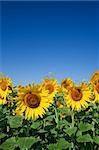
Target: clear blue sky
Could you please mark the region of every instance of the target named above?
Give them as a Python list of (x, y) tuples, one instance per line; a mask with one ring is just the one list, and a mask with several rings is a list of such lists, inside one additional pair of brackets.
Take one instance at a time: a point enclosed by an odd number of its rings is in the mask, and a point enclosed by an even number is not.
[(95, 70), (99, 70), (99, 9), (99, 2), (28, 2), (2, 2), (2, 11), (1, 13), (2, 17), (1, 21), (2, 29), (1, 38), (2, 45), (1, 50), (1, 71), (12, 78), (15, 84), (25, 84), (33, 81), (39, 83), (43, 77), (48, 75), (51, 71), (55, 78), (57, 78), (59, 82), (64, 78), (68, 76), (78, 83), (83, 80), (87, 80), (90, 76)]

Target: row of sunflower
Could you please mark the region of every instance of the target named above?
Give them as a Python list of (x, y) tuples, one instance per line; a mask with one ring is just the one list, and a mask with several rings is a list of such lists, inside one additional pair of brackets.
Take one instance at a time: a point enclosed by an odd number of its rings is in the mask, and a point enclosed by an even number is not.
[[(83, 82), (78, 85), (77, 85), (69, 78), (64, 79), (61, 83), (60, 86), (57, 82), (57, 80), (48, 78), (44, 79), (42, 83), (38, 85), (39, 84), (31, 84), (24, 86), (20, 85), (16, 87), (13, 86), (11, 79), (6, 77), (3, 74), (0, 78), (0, 104), (3, 105), (10, 103), (14, 100), (16, 104), (16, 108), (14, 113), (17, 115), (21, 115), (28, 119), (33, 118), (31, 119), (35, 120), (40, 117), (42, 118), (44, 114), (48, 111), (49, 107), (55, 103), (57, 107), (62, 107), (66, 106), (71, 109), (75, 111), (79, 111), (79, 110), (87, 108), (91, 102), (92, 103), (99, 102), (99, 71), (96, 71), (92, 76), (89, 82), (88, 83), (84, 82)], [(55, 96), (58, 94), (62, 94), (64, 102), (59, 100), (55, 101)], [(11, 99), (10, 100), (9, 96), (13, 91), (15, 88), (17, 91), (17, 93), (15, 97)]]
[(39, 84), (31, 84), (24, 86), (20, 85), (14, 86), (10, 78), (1, 75), (0, 80), (0, 150), (56, 150), (54, 149), (61, 150), (98, 150), (99, 148), (99, 71), (96, 71), (90, 78), (89, 82), (81, 82), (78, 86), (69, 78), (65, 78), (60, 84), (53, 78), (46, 78)]

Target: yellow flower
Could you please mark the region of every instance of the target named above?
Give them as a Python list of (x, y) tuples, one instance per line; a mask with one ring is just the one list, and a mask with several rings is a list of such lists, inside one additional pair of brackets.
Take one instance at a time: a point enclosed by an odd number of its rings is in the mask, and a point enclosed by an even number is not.
[(90, 81), (93, 85), (94, 84), (98, 81), (99, 81), (99, 71), (96, 71), (91, 77)]
[(92, 76), (90, 80), (90, 81), (93, 86), (94, 90), (94, 101), (99, 102), (99, 71), (96, 71)]
[(91, 100), (92, 94), (93, 94), (88, 84), (84, 83), (82, 83), (78, 86), (74, 86), (72, 89), (68, 90), (69, 91), (64, 94), (65, 96), (65, 98), (67, 106), (72, 108), (72, 110), (80, 110), (82, 106), (84, 108), (88, 107), (88, 102), (92, 101)]
[(54, 79), (45, 79), (43, 83), (43, 88), (48, 91), (49, 97), (49, 101), (53, 101), (53, 97), (55, 97), (55, 95), (58, 91), (58, 85), (56, 80)]
[(12, 92), (12, 90), (13, 86), (10, 78), (6, 78), (3, 74), (0, 78), (0, 104), (4, 104), (3, 105), (7, 103), (7, 99), (6, 101), (8, 95)]
[(73, 81), (69, 78), (65, 78), (67, 79), (62, 80), (61, 85), (61, 89), (64, 91), (66, 91), (72, 88), (74, 85)]
[(29, 85), (24, 87), (22, 86), (18, 87), (18, 94), (17, 103), (16, 114), (25, 115), (25, 118), (29, 118), (28, 119), (32, 118), (34, 120), (38, 118), (39, 116), (42, 117), (46, 112), (50, 106), (51, 104), (52, 103), (48, 101), (48, 92), (46, 90), (42, 89), (42, 86), (40, 85), (36, 85), (32, 84), (34, 85)]

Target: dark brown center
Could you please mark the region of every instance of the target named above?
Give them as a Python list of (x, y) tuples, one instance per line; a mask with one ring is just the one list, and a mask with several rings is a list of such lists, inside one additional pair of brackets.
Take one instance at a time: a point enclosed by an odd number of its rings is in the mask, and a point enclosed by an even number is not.
[(29, 106), (31, 108), (36, 108), (40, 105), (41, 97), (40, 96), (36, 94), (31, 94), (29, 93), (25, 95), (24, 100), (24, 101), (28, 107)]
[(64, 88), (68, 88), (69, 87), (69, 83), (67, 83), (66, 79), (65, 82), (64, 80), (62, 84)]
[(81, 90), (77, 88), (73, 89), (71, 92), (71, 96), (74, 101), (80, 101), (81, 100), (83, 95), (82, 94)]
[(53, 85), (49, 84), (47, 84), (45, 88), (45, 89), (49, 91), (49, 95), (50, 94), (54, 91), (54, 89)]
[(7, 88), (7, 86), (5, 82), (1, 82), (0, 85), (0, 87), (4, 92)]

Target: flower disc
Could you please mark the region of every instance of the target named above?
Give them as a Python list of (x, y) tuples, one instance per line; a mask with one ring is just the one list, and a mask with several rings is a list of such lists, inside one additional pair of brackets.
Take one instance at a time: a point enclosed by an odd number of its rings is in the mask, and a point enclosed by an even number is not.
[(24, 86), (26, 87), (20, 86), (18, 88), (18, 93), (17, 104), (16, 113), (21, 115), (25, 115), (25, 118), (29, 118), (28, 119), (32, 118), (33, 120), (38, 118), (39, 116), (42, 117), (46, 112), (52, 103), (49, 100), (48, 102), (48, 98), (49, 96), (48, 91), (44, 90), (41, 85), (36, 85), (32, 84), (34, 85)]
[(97, 101), (95, 102), (99, 102), (99, 71), (96, 71), (92, 76), (90, 80), (91, 83), (94, 89), (94, 102)]
[(3, 77), (5, 76), (3, 74), (0, 78), (0, 104), (6, 104), (7, 103), (7, 99), (6, 101), (8, 95), (12, 92), (12, 90), (13, 86), (10, 78)]
[(81, 109), (81, 107), (86, 108), (84, 107), (88, 107), (88, 102), (91, 102), (91, 98), (93, 93), (92, 92), (89, 87), (89, 85), (85, 83), (82, 83), (78, 86), (74, 86), (72, 89), (68, 90), (69, 91), (65, 93), (65, 98), (67, 106), (72, 108), (74, 111), (74, 109), (77, 110)]

